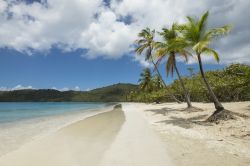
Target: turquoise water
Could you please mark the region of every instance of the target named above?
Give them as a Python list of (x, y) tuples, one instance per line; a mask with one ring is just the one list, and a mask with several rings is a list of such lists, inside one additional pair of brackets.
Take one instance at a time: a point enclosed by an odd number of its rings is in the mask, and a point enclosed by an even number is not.
[(107, 104), (101, 103), (97, 103), (77, 102), (2, 102), (4, 103), (0, 103), (0, 123), (11, 122), (29, 119), (42, 117), (49, 116), (58, 115), (66, 113), (75, 112), (85, 111), (89, 109), (92, 109), (104, 107)]

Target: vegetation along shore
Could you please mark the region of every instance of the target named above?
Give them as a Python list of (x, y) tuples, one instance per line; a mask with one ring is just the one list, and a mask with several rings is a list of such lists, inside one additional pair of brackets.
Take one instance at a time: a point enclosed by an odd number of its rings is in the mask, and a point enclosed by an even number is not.
[[(219, 55), (211, 46), (214, 40), (215, 39), (223, 36), (229, 33), (232, 27), (230, 25), (226, 25), (216, 28), (207, 28), (209, 13), (207, 10), (200, 18), (187, 16), (187, 22), (183, 24), (173, 23), (171, 27), (162, 29), (162, 31), (157, 33), (162, 37), (162, 41), (155, 41), (155, 31), (148, 28), (143, 29), (138, 35), (138, 39), (136, 42), (137, 48), (134, 50), (140, 55), (145, 55), (145, 59), (150, 61), (153, 65), (156, 72), (156, 81), (161, 82), (166, 90), (167, 87), (158, 68), (162, 61), (166, 68), (167, 75), (176, 73), (179, 81), (179, 87), (182, 91), (182, 96), (187, 104), (187, 110), (195, 110), (200, 108), (192, 107), (190, 92), (187, 88), (180, 73), (176, 62), (178, 57), (183, 57), (187, 63), (191, 57), (198, 61), (198, 64), (200, 73), (199, 77), (202, 81), (203, 86), (206, 90), (205, 95), (209, 96), (208, 98), (214, 103), (215, 111), (207, 120), (213, 122), (220, 120), (234, 119), (234, 117), (231, 112), (225, 109), (224, 108), (218, 97), (211, 85), (211, 81), (216, 82), (218, 80), (208, 80), (207, 75), (204, 71), (202, 56), (212, 55), (217, 62), (221, 61)], [(232, 65), (225, 70), (225, 76), (230, 75), (230, 69), (234, 71), (234, 75), (244, 75), (246, 78), (242, 86), (249, 86), (249, 66)], [(150, 69), (145, 69), (141, 76), (141, 85), (142, 90), (150, 90)], [(179, 103), (180, 101), (172, 91), (171, 88), (167, 90), (169, 96), (175, 101)], [(240, 67), (244, 72), (239, 72), (235, 71), (235, 67), (237, 71)], [(233, 98), (239, 98), (237, 92), (233, 96)], [(248, 92), (244, 98), (248, 98), (249, 94)], [(221, 86), (224, 82), (220, 82)], [(223, 76), (221, 72), (221, 76)]]

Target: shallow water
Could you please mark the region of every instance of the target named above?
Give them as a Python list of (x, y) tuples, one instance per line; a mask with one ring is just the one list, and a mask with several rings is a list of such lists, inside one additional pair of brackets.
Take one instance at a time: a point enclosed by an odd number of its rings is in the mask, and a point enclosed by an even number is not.
[(110, 108), (104, 103), (87, 103), (59, 102), (61, 103), (49, 102), (45, 103), (39, 102), (29, 102), (25, 103), (21, 102), (16, 102), (14, 103), (0, 103), (0, 156), (19, 148), (23, 145), (35, 139), (38, 139), (49, 134), (53, 133), (61, 128), (90, 116), (101, 112), (105, 110), (105, 108)]
[(0, 123), (12, 122), (15, 121), (24, 120), (48, 116), (59, 115), (66, 113), (81, 111), (91, 109), (104, 107), (105, 105), (104, 103), (100, 103), (74, 102), (2, 102), (4, 103), (0, 103)]

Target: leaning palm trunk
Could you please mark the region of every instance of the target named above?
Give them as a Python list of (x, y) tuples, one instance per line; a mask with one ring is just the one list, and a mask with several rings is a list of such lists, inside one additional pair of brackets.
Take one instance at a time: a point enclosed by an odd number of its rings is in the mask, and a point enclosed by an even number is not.
[[(167, 88), (167, 86), (160, 73), (157, 66), (152, 57), (151, 56), (151, 61), (154, 66), (155, 69), (159, 77), (165, 88)], [(169, 92), (171, 97), (175, 100), (174, 101), (178, 102), (176, 103), (180, 103), (182, 102), (178, 100), (174, 95), (174, 94), (171, 93), (173, 92)]]
[(178, 77), (180, 81), (180, 83), (182, 87), (183, 91), (184, 90), (186, 102), (187, 102), (188, 108), (192, 107), (191, 101), (190, 100), (190, 96), (184, 84), (179, 72), (177, 67), (176, 64), (175, 59), (174, 61), (174, 67)]
[(224, 110), (224, 108), (222, 104), (220, 103), (218, 99), (214, 93), (207, 80), (204, 73), (202, 63), (200, 54), (197, 54), (198, 59), (199, 63), (199, 67), (200, 69), (201, 75), (206, 86), (214, 103), (216, 110), (217, 111), (214, 113), (218, 113)]

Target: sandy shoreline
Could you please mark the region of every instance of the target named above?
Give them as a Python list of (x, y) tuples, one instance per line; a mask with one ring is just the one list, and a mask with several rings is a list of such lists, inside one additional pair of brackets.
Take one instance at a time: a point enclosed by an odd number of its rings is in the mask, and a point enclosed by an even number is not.
[(43, 139), (27, 144), (16, 151), (6, 154), (0, 158), (0, 166), (21, 166), (34, 165), (38, 166), (42, 165), (51, 166), (76, 166), (80, 165), (95, 166), (99, 165), (106, 166), (125, 166), (129, 165), (144, 166), (149, 166), (156, 165), (161, 166), (170, 165), (170, 160), (167, 153), (166, 148), (159, 136), (150, 126), (140, 113), (136, 109), (132, 103), (132, 105), (127, 105), (123, 106), (123, 110), (115, 110), (99, 114), (74, 123)]
[(56, 115), (44, 117), (36, 118), (9, 123), (1, 123), (0, 126), (0, 157), (5, 154), (18, 149), (28, 143), (35, 140), (41, 139), (55, 132), (64, 127), (76, 122), (97, 114), (109, 111), (112, 109), (112, 106), (108, 106), (106, 107), (95, 109), (89, 109), (82, 111), (78, 111), (69, 113), (65, 113), (60, 115)]
[[(58, 131), (41, 139), (33, 141), (23, 146), (17, 150), (0, 157), (0, 166), (25, 166), (29, 165), (44, 166), (76, 166), (80, 165), (93, 166), (166, 166), (170, 166), (174, 165), (179, 166), (212, 166), (219, 166), (223, 165), (230, 166), (246, 166), (250, 165), (250, 118), (239, 117), (235, 120), (214, 124), (205, 125), (199, 123), (213, 112), (213, 105), (210, 103), (194, 103), (195, 106), (203, 109), (205, 111), (193, 112), (184, 112), (185, 104), (166, 103), (162, 104), (123, 103), (123, 110), (117, 109), (115, 110), (109, 109), (104, 112), (67, 125)], [(250, 116), (250, 102), (243, 102), (239, 103), (224, 103), (225, 107), (234, 112)]]

